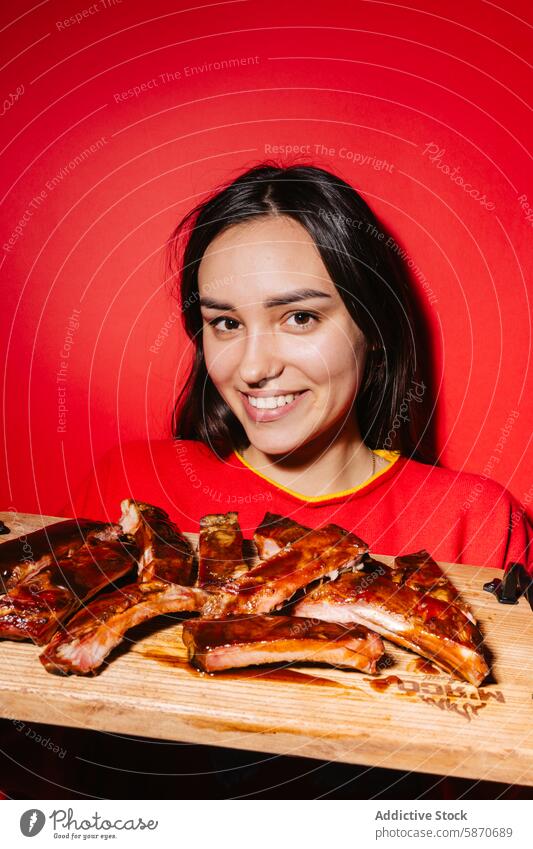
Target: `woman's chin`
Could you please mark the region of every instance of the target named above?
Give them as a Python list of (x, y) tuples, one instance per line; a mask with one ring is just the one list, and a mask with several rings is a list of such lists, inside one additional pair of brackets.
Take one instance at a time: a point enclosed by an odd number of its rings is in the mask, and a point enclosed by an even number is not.
[(286, 432), (278, 434), (269, 434), (269, 435), (258, 433), (249, 427), (246, 432), (251, 445), (258, 451), (266, 455), (273, 456), (281, 456), (286, 457), (299, 449), (309, 440), (309, 436), (304, 437)]

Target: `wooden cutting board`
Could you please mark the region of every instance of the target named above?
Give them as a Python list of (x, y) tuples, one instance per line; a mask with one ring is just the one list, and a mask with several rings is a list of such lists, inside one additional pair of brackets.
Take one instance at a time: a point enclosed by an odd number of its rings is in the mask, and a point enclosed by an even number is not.
[[(161, 617), (130, 632), (124, 646), (114, 651), (101, 673), (93, 677), (59, 677), (46, 672), (37, 658), (41, 649), (30, 644), (0, 640), (0, 713), (2, 717), (165, 739), (486, 780), (533, 785), (533, 614), (525, 598), (515, 606), (500, 605), (481, 585), (497, 575), (493, 569), (441, 564), (472, 608), (481, 625), (492, 661), (494, 681), (478, 689), (442, 674), (432, 674), (414, 654), (386, 643), (387, 655), (379, 677), (327, 667), (298, 665), (286, 669), (261, 667), (210, 676), (193, 670), (188, 664), (177, 618)], [(0, 538), (2, 542), (58, 520), (53, 518), (0, 512), (0, 516), (16, 533)], [(197, 535), (186, 534), (196, 544)], [(390, 557), (375, 555), (388, 563)]]

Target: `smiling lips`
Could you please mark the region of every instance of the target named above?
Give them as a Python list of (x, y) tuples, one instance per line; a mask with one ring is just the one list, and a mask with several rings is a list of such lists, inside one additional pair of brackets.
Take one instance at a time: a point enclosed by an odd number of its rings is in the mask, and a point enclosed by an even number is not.
[(245, 408), (250, 418), (255, 421), (273, 421), (285, 415), (295, 408), (301, 397), (309, 391), (307, 389), (297, 393), (289, 393), (285, 395), (259, 396), (251, 396), (241, 392)]
[(261, 409), (276, 409), (292, 402), (298, 393), (288, 393), (290, 394), (272, 396), (258, 397), (250, 395), (246, 395), (249, 401), (254, 407)]

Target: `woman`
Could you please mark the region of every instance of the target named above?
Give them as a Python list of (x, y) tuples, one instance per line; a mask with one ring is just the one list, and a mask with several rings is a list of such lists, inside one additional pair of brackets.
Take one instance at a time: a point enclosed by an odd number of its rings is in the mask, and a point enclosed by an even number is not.
[[(125, 445), (108, 453), (63, 514), (117, 520), (121, 500), (128, 495), (164, 507), (183, 531), (198, 532), (202, 515), (237, 510), (245, 537), (251, 537), (266, 511), (281, 513), (313, 528), (332, 520), (361, 536), (376, 553), (399, 554), (426, 548), (438, 560), (502, 567), (510, 560), (524, 561), (532, 532), (522, 508), (504, 487), (484, 477), (451, 471), (423, 462), (421, 410), (427, 400), (426, 384), (417, 367), (413, 312), (406, 283), (395, 267), (386, 236), (366, 203), (348, 184), (324, 170), (312, 167), (277, 167), (268, 163), (251, 169), (188, 213), (169, 240), (170, 269), (177, 275), (184, 322), (192, 347), (192, 366), (175, 407), (173, 439)], [(188, 745), (180, 758), (175, 744), (73, 732), (56, 728), (52, 732), (77, 759), (55, 782), (77, 793), (122, 798), (208, 798), (257, 795), (262, 798), (306, 798), (327, 795), (356, 798), (455, 798), (467, 795), (469, 782), (392, 771)], [(478, 781), (471, 784), (482, 797), (506, 794), (500, 784), (480, 792)]]
[(511, 560), (527, 562), (532, 529), (522, 507), (505, 488), (484, 476), (452, 471), (426, 463), (419, 435), (422, 431), (421, 411), (429, 400), (417, 361), (413, 313), (407, 284), (395, 265), (393, 246), (364, 200), (344, 181), (322, 169), (309, 166), (278, 167), (267, 163), (251, 169), (190, 211), (169, 239), (170, 270), (177, 278), (185, 328), (193, 349), (193, 364), (174, 409), (174, 439), (126, 445), (109, 453), (75, 497), (70, 514), (117, 520), (120, 500), (127, 495), (163, 506), (184, 531), (197, 532), (203, 514), (236, 510), (245, 536), (251, 536), (266, 511), (281, 513), (313, 528), (332, 520), (363, 537), (375, 552), (398, 554), (425, 548), (438, 560), (501, 568)]

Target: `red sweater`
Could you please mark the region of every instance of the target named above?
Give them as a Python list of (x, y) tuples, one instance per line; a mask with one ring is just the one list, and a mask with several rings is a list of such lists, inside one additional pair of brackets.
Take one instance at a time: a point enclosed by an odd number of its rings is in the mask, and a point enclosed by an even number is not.
[(267, 511), (284, 515), (313, 528), (331, 521), (355, 532), (368, 543), (374, 553), (399, 555), (426, 548), (436, 560), (502, 568), (511, 560), (524, 563), (532, 575), (533, 528), (522, 506), (503, 486), (482, 476), (426, 465), (388, 451), (377, 451), (392, 463), (363, 484), (352, 489), (317, 497), (304, 496), (273, 481), (254, 469), (236, 452), (222, 462), (205, 443), (189, 440), (163, 440), (125, 444), (108, 452), (65, 510), (65, 515), (116, 521), (120, 514), (120, 502), (125, 496), (155, 504), (166, 510), (182, 531), (199, 532), (199, 519), (205, 514), (237, 511), (244, 536), (250, 538)]

